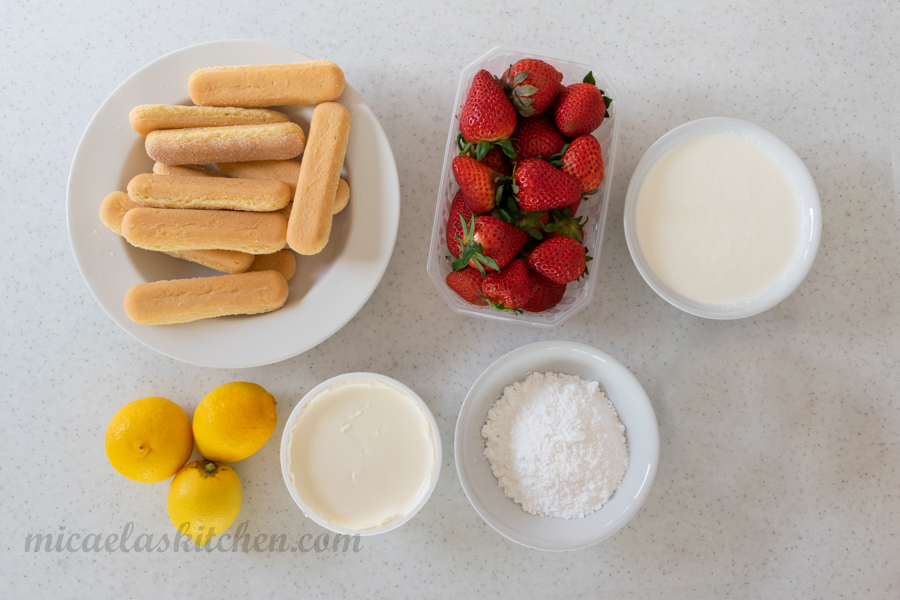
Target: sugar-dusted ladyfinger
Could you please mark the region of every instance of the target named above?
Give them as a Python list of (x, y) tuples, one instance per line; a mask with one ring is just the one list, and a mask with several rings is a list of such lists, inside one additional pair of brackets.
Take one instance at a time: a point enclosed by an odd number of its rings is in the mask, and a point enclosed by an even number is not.
[(191, 75), (187, 86), (192, 101), (199, 106), (220, 106), (261, 107), (293, 104), (308, 105), (336, 100), (344, 91), (345, 79), (342, 70), (335, 64), (328, 61), (317, 60), (296, 63), (269, 65), (226, 66), (200, 69)]
[(129, 119), (133, 130), (140, 135), (145, 136), (153, 130), (243, 125), (249, 125), (288, 122), (287, 116), (277, 111), (228, 107), (210, 107), (154, 104), (138, 106), (130, 112)]
[[(280, 161), (259, 161), (228, 163), (219, 163), (214, 166), (228, 176), (251, 179), (275, 179), (287, 183), (291, 189), (291, 197), (295, 194), (300, 171), (300, 163), (294, 160), (284, 160)], [(333, 214), (336, 214), (345, 208), (349, 200), (350, 192), (349, 185), (344, 179), (340, 179), (334, 205)], [(290, 214), (290, 204), (284, 210), (283, 214), (288, 218)]]
[(292, 251), (288, 249), (284, 249), (275, 253), (255, 256), (256, 257), (248, 271), (257, 271), (274, 270), (280, 272), (288, 282), (294, 276), (296, 269), (296, 260)]
[[(224, 273), (240, 273), (248, 270), (254, 261), (255, 256), (252, 254), (229, 250), (187, 250), (164, 252), (171, 256), (199, 264)], [(117, 234), (122, 235), (122, 223), (127, 212), (140, 206), (132, 201), (125, 192), (113, 192), (106, 197), (101, 204), (100, 213), (100, 219), (106, 227)]]
[(304, 151), (306, 138), (300, 126), (292, 122), (272, 124), (161, 130), (152, 131), (146, 136), (145, 147), (150, 157), (159, 162), (171, 165), (200, 164), (262, 160), (280, 160), (296, 157)]
[(170, 165), (158, 162), (154, 162), (153, 174), (164, 175), (172, 175), (202, 177), (221, 177), (224, 175), (202, 167), (187, 165)]
[(259, 213), (221, 210), (183, 209), (165, 209), (140, 207), (128, 211), (122, 223), (122, 232), (127, 241), (136, 247), (167, 252), (190, 250), (233, 250), (254, 254), (266, 254), (276, 252), (284, 248), (287, 223), (284, 217), (277, 212)]
[(137, 323), (158, 325), (182, 323), (203, 319), (229, 315), (266, 313), (276, 310), (284, 305), (288, 294), (288, 285), (282, 274), (273, 270), (190, 279), (163, 281), (136, 285), (127, 292), (124, 301), (125, 312), (131, 320)]
[(243, 179), (220, 177), (203, 177), (141, 174), (134, 177), (127, 186), (128, 195), (135, 202), (142, 205), (160, 208), (176, 208), (219, 209), (264, 212), (282, 209), (292, 200), (289, 186), (281, 181), (273, 180)]
[(314, 110), (310, 126), (308, 146), (303, 159), (289, 222), (287, 237), (289, 246), (301, 255), (317, 254), (324, 248), (330, 235), (335, 199), (350, 132), (351, 115), (345, 107), (338, 103), (328, 102), (318, 105)]

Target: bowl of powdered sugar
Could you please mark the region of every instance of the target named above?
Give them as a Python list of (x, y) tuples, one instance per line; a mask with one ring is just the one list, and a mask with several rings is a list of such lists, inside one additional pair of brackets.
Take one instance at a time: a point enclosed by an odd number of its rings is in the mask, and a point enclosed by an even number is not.
[(503, 536), (529, 547), (554, 551), (572, 550), (596, 544), (620, 530), (637, 512), (649, 492), (657, 468), (659, 448), (658, 424), (651, 404), (638, 380), (618, 361), (593, 347), (573, 342), (552, 341), (527, 345), (500, 358), (477, 379), (464, 401), (457, 424), (455, 446), (457, 470), (466, 495), (480, 516)]

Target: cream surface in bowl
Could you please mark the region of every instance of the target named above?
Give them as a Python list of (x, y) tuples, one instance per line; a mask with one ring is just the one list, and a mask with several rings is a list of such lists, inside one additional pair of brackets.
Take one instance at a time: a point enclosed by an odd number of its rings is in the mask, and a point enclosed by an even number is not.
[(387, 531), (409, 520), (425, 503), (433, 490), (439, 473), (440, 447), (436, 424), (424, 403), (406, 386), (383, 376), (367, 373), (357, 373), (337, 377), (318, 386), (308, 394), (294, 410), (285, 428), (282, 443), (282, 466), (285, 482), (292, 496), (306, 515), (322, 525), (339, 533), (358, 533), (366, 535)]
[(649, 148), (634, 171), (626, 197), (624, 220), (627, 244), (636, 266), (650, 287), (672, 305), (694, 315), (716, 319), (735, 319), (755, 315), (776, 305), (797, 289), (812, 265), (821, 237), (821, 209), (815, 184), (799, 157), (777, 136), (756, 125), (735, 119), (713, 118), (692, 121), (667, 133)]

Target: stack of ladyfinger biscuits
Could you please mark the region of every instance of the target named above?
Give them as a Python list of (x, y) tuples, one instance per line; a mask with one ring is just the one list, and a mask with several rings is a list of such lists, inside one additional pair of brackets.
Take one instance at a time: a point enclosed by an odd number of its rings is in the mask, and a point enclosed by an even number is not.
[[(344, 74), (338, 66), (325, 60), (278, 65), (214, 67), (193, 72), (189, 81), (189, 94), (196, 106), (144, 105), (131, 110), (130, 121), (135, 132), (146, 137), (145, 148), (155, 162), (153, 172), (133, 177), (125, 192), (112, 192), (101, 204), (100, 217), (103, 224), (135, 246), (204, 265), (227, 275), (139, 284), (128, 290), (124, 302), (126, 314), (135, 322), (145, 324), (171, 324), (227, 315), (268, 313), (283, 306), (297, 265), (291, 249), (302, 255), (316, 254), (324, 248), (330, 235), (332, 216), (346, 207), (350, 194), (349, 184), (340, 177), (349, 135), (350, 113), (343, 105), (333, 102), (344, 92)], [(315, 105), (308, 136), (281, 112), (259, 108), (292, 104)]]

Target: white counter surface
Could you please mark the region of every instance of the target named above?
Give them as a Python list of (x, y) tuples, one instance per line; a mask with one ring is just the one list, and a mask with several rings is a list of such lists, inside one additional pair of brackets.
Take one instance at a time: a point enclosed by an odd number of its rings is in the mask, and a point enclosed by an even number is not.
[[(900, 108), (900, 8), (895, 1), (821, 2), (647, 2), (491, 3), (135, 2), (89, 2), (7, 2), (0, 13), (0, 177), (2, 261), (0, 471), (0, 582), (3, 598), (153, 598), (192, 594), (214, 597), (388, 598), (601, 597), (609, 599), (831, 598), (900, 599)], [(94, 301), (76, 268), (65, 227), (65, 185), (77, 142), (97, 107), (125, 77), (162, 54), (202, 41), (239, 38), (271, 41), (339, 64), (382, 122), (397, 158), (402, 192), (401, 228), (392, 261), (372, 299), (347, 326), (315, 349), (279, 364), (241, 371), (221, 371), (180, 364), (145, 348), (118, 328)], [(497, 42), (597, 61), (625, 94), (625, 114), (603, 253), (591, 267), (600, 271), (598, 291), (590, 307), (553, 331), (458, 317), (445, 306), (426, 277), (425, 264), (443, 151), (458, 71)], [(166, 512), (167, 484), (136, 484), (114, 473), (103, 452), (103, 433), (112, 414), (128, 401), (150, 395), (168, 396), (191, 412), (207, 391), (230, 380), (262, 383), (278, 400), (279, 428), (260, 452), (235, 466), (245, 488), (240, 518), (250, 536), (285, 533), (289, 540), (313, 540), (325, 531), (301, 515), (284, 487), (277, 458), (282, 424), (302, 394), (329, 377), (348, 371), (380, 372), (410, 385), (430, 405), (442, 432), (444, 464), (434, 497), (412, 521), (390, 534), (364, 540), (359, 551), (144, 552), (24, 550), (28, 533), (119, 534), (132, 522), (132, 536), (173, 534)], [(490, 362), (525, 343), (556, 338), (587, 342), (620, 359), (641, 380), (657, 412), (661, 437), (660, 469), (648, 500), (630, 524), (611, 539), (585, 550), (554, 555), (519, 547), (486, 526), (467, 501), (455, 472), (452, 443), (456, 417), (468, 387)], [(745, 321), (715, 322), (692, 317), (663, 302), (642, 280), (627, 252), (621, 217), (628, 179), (643, 151), (662, 134), (685, 121), (708, 116), (732, 116), (759, 124), (786, 140), (806, 163), (822, 197), (824, 227), (820, 252), (806, 282), (777, 308)]]

